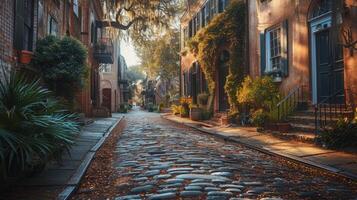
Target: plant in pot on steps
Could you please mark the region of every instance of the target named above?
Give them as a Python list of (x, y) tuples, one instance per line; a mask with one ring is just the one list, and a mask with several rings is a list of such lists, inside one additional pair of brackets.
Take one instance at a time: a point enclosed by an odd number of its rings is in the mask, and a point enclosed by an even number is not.
[(190, 117), (189, 116), (190, 109), (189, 106), (191, 102), (192, 101), (188, 98), (181, 98), (180, 103), (181, 104), (180, 107), (180, 116), (184, 118)]
[(192, 104), (190, 104), (190, 119), (194, 121), (198, 121), (202, 119), (202, 107), (201, 109), (198, 105)]
[(5, 183), (5, 180), (14, 179), (33, 174), (36, 171), (41, 171), (48, 162), (52, 160), (60, 160), (63, 151), (69, 150), (74, 141), (74, 139), (79, 132), (79, 126), (75, 121), (77, 115), (67, 112), (59, 102), (53, 98), (50, 91), (40, 85), (38, 81), (31, 81), (13, 72), (6, 75), (3, 70), (4, 78), (0, 79), (0, 183)]

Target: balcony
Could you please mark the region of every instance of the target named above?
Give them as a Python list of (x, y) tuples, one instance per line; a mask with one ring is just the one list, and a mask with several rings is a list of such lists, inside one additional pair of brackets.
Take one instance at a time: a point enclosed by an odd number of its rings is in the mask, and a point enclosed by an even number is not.
[(102, 38), (95, 44), (94, 51), (94, 57), (99, 63), (104, 64), (113, 64), (114, 62), (114, 55), (113, 57), (114, 47), (112, 41), (108, 38)]

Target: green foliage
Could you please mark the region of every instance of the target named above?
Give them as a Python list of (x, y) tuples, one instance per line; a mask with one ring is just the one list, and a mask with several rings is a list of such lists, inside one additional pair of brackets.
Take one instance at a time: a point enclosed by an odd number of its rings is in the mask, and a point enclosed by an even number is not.
[(154, 104), (152, 103), (148, 103), (147, 108), (148, 112), (154, 112)]
[(357, 147), (357, 120), (340, 119), (334, 127), (330, 130), (325, 130), (320, 134), (319, 138), (322, 142), (324, 144), (329, 148), (334, 148), (353, 147)]
[(160, 103), (157, 108), (158, 113), (159, 112), (163, 112), (162, 111), (165, 106), (164, 103)]
[(141, 69), (139, 65), (135, 66), (128, 67), (127, 75), (128, 79), (131, 83), (134, 83), (138, 81), (138, 80), (142, 80), (146, 77), (145, 76)]
[(79, 131), (79, 125), (73, 121), (76, 116), (72, 114), (68, 114), (57, 101), (52, 98), (48, 90), (40, 86), (39, 81), (29, 81), (13, 72), (12, 74), (0, 80), (0, 172), (3, 177), (15, 175), (22, 171), (30, 171), (34, 168), (45, 165), (49, 160), (56, 159), (60, 159), (63, 150), (68, 150), (73, 143), (74, 138)]
[(209, 120), (212, 116), (213, 115), (211, 111), (206, 109), (202, 109), (202, 115), (201, 113), (202, 119), (203, 120)]
[(271, 109), (273, 104), (276, 103), (279, 98), (279, 91), (277, 87), (274, 83), (271, 77), (267, 76), (262, 77), (258, 77), (253, 80), (248, 76), (244, 80), (241, 87), (237, 90), (236, 96), (239, 104), (243, 105), (248, 108), (250, 108), (249, 112), (252, 114), (251, 119), (252, 123), (258, 126), (262, 126), (269, 119), (271, 119)]
[(64, 37), (63, 39), (53, 36), (47, 36), (37, 42), (37, 47), (31, 64), (41, 72), (41, 77), (50, 90), (54, 91), (55, 95), (62, 97), (71, 102), (73, 101), (76, 92), (80, 89), (84, 87), (87, 75), (88, 74), (86, 65), (87, 51), (84, 45), (79, 41), (70, 37)]
[(178, 62), (179, 56), (179, 31), (175, 29), (170, 29), (167, 33), (163, 35), (148, 41), (144, 44), (137, 47), (138, 54), (142, 61), (141, 66), (142, 70), (146, 72), (149, 79), (156, 79), (159, 75), (163, 79), (169, 80), (173, 79), (177, 77), (179, 73), (179, 66)]
[(181, 110), (181, 106), (179, 105), (174, 105), (174, 103), (171, 107), (172, 114), (177, 115), (175, 114), (180, 114)]
[(269, 116), (267, 112), (266, 112), (262, 109), (257, 109), (259, 110), (255, 110), (252, 114), (251, 121), (252, 119), (252, 124), (259, 127), (263, 127), (265, 123), (266, 123), (269, 118)]
[(189, 102), (185, 101), (181, 101), (180, 109), (180, 113), (181, 117), (187, 117), (189, 116), (190, 104)]
[(267, 76), (262, 77), (258, 77), (253, 80), (248, 76), (247, 76), (241, 86), (236, 93), (238, 101), (241, 104), (248, 105), (253, 109), (255, 110), (262, 109), (265, 111), (269, 111), (274, 101), (275, 103), (278, 98), (279, 98), (279, 91), (277, 87), (274, 83), (271, 77)]
[(123, 103), (119, 105), (119, 113), (127, 113), (128, 111), (128, 106), (127, 108), (126, 104), (123, 104)]
[[(237, 0), (233, 0), (227, 8), (225, 12), (216, 15), (208, 25), (197, 33), (195, 37), (191, 39), (188, 43), (190, 50), (197, 58), (208, 82), (208, 87), (210, 95), (214, 95), (216, 82), (215, 77), (216, 72), (219, 62), (219, 58), (222, 52), (222, 47), (227, 46), (230, 54), (230, 59), (228, 63), (229, 73), (225, 85), (225, 89), (227, 93), (229, 102), (232, 110), (237, 111), (238, 109), (238, 104), (236, 96), (236, 88), (240, 86), (244, 76), (244, 66), (246, 65), (245, 56), (246, 45), (245, 41), (246, 23), (246, 10), (244, 1)], [(208, 104), (212, 106), (212, 101)], [(213, 101), (214, 98), (209, 98)]]

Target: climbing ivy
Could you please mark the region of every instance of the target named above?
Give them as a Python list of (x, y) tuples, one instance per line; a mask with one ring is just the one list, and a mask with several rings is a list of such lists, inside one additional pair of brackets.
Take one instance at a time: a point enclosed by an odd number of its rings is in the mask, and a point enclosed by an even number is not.
[[(207, 79), (209, 92), (211, 96), (210, 101), (214, 100), (213, 99), (216, 83), (215, 73), (218, 67), (220, 54), (224, 50), (228, 50), (230, 53), (230, 58), (228, 62), (229, 74), (226, 80), (225, 87), (224, 87), (228, 97), (231, 112), (238, 112), (238, 103), (236, 95), (236, 92), (244, 78), (244, 66), (246, 65), (245, 56), (246, 44), (245, 40), (246, 30), (246, 6), (243, 0), (233, 0), (227, 8), (225, 12), (216, 15), (208, 25), (197, 33), (188, 43), (190, 50), (196, 57)], [(213, 103), (210, 102), (211, 108), (213, 108)]]

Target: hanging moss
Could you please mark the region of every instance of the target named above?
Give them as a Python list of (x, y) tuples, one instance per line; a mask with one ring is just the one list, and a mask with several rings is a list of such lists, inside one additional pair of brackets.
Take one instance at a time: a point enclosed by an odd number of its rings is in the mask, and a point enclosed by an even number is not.
[[(195, 55), (207, 79), (209, 92), (211, 96), (210, 101), (213, 101), (214, 97), (216, 82), (215, 74), (218, 67), (220, 54), (225, 47), (230, 53), (230, 59), (228, 63), (229, 71), (224, 88), (228, 96), (230, 107), (232, 112), (238, 111), (238, 102), (236, 96), (236, 91), (239, 87), (244, 77), (245, 55), (246, 45), (245, 40), (246, 14), (245, 3), (241, 0), (232, 0), (225, 12), (216, 15), (208, 25), (197, 33), (196, 36), (191, 39), (188, 44), (191, 52)], [(213, 102), (210, 102), (211, 108), (209, 109), (213, 109)]]

